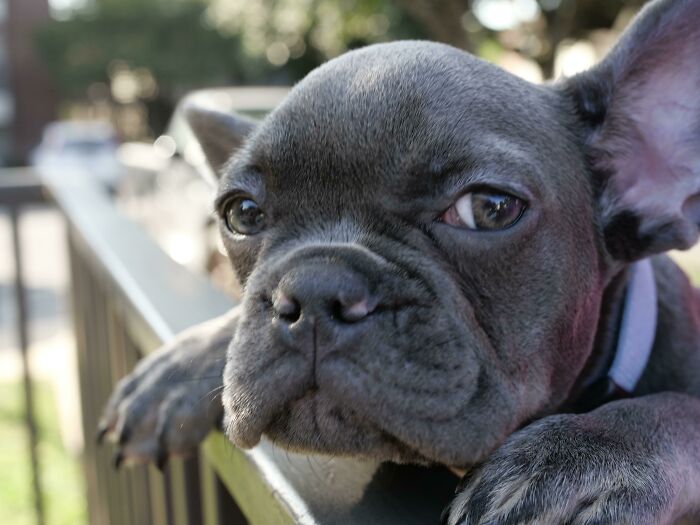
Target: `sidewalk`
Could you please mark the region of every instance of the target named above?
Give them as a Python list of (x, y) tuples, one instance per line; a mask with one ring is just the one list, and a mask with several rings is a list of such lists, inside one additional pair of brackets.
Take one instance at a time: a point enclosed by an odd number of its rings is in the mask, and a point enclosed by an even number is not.
[[(33, 380), (50, 384), (60, 425), (60, 431), (65, 448), (73, 454), (78, 454), (82, 447), (82, 436), (75, 351), (68, 316), (69, 307), (66, 293), (68, 280), (68, 273), (64, 226), (60, 215), (54, 210), (38, 207), (29, 209), (22, 216), (20, 231), (25, 282), (27, 287), (30, 351), (30, 364)], [(17, 340), (16, 317), (13, 286), (15, 270), (13, 264), (9, 215), (0, 211), (0, 253), (7, 254), (0, 258), (0, 383), (12, 383), (21, 381), (21, 363)]]

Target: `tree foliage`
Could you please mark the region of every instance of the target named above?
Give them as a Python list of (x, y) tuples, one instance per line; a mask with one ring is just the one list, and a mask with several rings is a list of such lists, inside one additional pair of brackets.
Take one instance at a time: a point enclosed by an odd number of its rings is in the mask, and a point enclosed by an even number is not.
[[(59, 87), (68, 98), (83, 99), (95, 85), (114, 86), (116, 77), (126, 69), (147, 86), (135, 95), (148, 106), (157, 133), (175, 103), (185, 92), (200, 87), (257, 83), (293, 83), (322, 62), (349, 49), (376, 42), (404, 38), (428, 38), (448, 43), (494, 60), (507, 51), (538, 65), (545, 77), (552, 74), (556, 49), (565, 38), (587, 38), (594, 30), (610, 27), (625, 7), (639, 6), (644, 0), (92, 0), (89, 8), (76, 12), (66, 19), (53, 21), (37, 32), (37, 45)], [(487, 27), (478, 16), (480, 7), (490, 3), (507, 9), (525, 5), (534, 6), (536, 16), (505, 30)]]
[(262, 61), (248, 56), (242, 52), (239, 38), (232, 35), (224, 35), (206, 23), (204, 15), (205, 6), (194, 3), (183, 4), (179, 9), (165, 11), (148, 2), (135, 2), (130, 9), (105, 7), (97, 13), (85, 12), (64, 21), (53, 21), (41, 29), (37, 35), (37, 45), (52, 74), (66, 95), (77, 97), (84, 96), (86, 90), (93, 82), (110, 82), (110, 72), (116, 63), (123, 62), (134, 68), (144, 68), (150, 71), (157, 80), (159, 89), (165, 96), (175, 95), (199, 85), (213, 85), (254, 81), (264, 76), (271, 69)]

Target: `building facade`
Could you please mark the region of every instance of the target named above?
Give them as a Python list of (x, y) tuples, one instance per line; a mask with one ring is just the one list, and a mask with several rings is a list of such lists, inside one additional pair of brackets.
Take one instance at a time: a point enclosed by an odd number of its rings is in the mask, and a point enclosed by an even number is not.
[(50, 14), (47, 0), (0, 0), (0, 165), (20, 165), (26, 163), (30, 152), (40, 140), (42, 131), (45, 125), (56, 117), (57, 98), (48, 76), (34, 48), (34, 37), (37, 27), (49, 20)]

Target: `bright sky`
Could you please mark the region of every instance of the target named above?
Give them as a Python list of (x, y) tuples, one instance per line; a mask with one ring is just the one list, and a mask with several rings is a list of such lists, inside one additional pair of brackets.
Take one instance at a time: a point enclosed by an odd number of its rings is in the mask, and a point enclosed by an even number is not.
[(52, 9), (61, 10), (79, 7), (84, 6), (87, 0), (49, 0), (49, 3)]

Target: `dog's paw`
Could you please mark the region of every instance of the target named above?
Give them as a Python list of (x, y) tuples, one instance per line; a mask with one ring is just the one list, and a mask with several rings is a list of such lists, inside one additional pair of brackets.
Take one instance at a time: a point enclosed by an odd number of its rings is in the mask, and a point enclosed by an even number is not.
[(168, 345), (149, 355), (138, 364), (133, 372), (119, 382), (107, 403), (98, 427), (98, 442), (106, 437), (117, 444), (114, 460), (115, 466), (153, 461), (161, 469), (170, 455), (187, 455), (194, 450), (214, 426), (221, 420), (223, 413), (221, 398), (226, 349), (229, 338), (211, 337), (211, 328), (200, 326), (184, 334)]
[(587, 416), (564, 415), (547, 417), (514, 434), (482, 465), (468, 474), (460, 485), (457, 495), (444, 514), (444, 523), (451, 525), (658, 525), (671, 523), (672, 506), (674, 487), (665, 473), (663, 462), (648, 450), (639, 436), (617, 436), (611, 434)]

